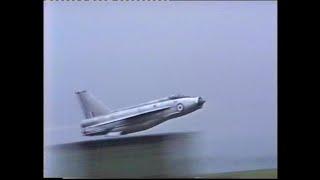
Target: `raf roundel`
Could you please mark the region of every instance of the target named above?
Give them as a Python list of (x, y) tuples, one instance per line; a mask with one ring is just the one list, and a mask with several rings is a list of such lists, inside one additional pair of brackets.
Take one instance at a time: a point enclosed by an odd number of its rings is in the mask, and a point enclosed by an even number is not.
[(183, 111), (184, 107), (180, 102), (177, 106), (177, 110), (180, 112)]

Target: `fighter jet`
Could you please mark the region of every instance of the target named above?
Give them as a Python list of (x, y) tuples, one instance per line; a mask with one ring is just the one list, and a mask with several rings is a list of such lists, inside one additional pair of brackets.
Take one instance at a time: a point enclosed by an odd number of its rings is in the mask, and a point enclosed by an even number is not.
[(123, 135), (145, 130), (153, 127), (170, 119), (176, 118), (190, 113), (202, 108), (205, 101), (202, 97), (195, 97), (180, 95), (171, 95), (171, 96), (155, 100), (133, 106), (111, 111), (100, 101), (95, 98), (92, 94), (84, 90), (85, 91), (77, 91), (76, 94), (79, 98), (83, 113), (84, 113), (85, 119), (81, 121), (81, 131), (83, 136), (94, 136), (99, 135), (114, 136)]

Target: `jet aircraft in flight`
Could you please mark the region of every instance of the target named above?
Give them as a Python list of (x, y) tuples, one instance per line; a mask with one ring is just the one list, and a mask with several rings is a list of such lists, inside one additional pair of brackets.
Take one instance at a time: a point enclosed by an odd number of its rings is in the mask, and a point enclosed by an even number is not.
[(195, 97), (180, 95), (174, 95), (140, 104), (133, 106), (112, 111), (107, 108), (102, 102), (98, 100), (90, 93), (86, 91), (78, 91), (76, 93), (79, 99), (84, 115), (86, 119), (82, 120), (81, 123), (82, 134), (85, 136), (106, 135), (123, 135), (145, 130), (153, 127), (170, 119), (176, 118), (190, 113), (202, 108), (205, 101), (202, 97)]

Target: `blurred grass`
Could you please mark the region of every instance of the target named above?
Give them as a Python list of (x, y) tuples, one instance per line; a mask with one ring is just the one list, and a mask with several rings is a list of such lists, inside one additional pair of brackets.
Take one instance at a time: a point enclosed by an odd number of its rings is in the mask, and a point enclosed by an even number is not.
[(263, 179), (272, 178), (276, 179), (277, 177), (277, 169), (262, 169), (260, 170), (251, 170), (245, 171), (231, 172), (223, 173), (209, 174), (201, 176), (197, 176), (195, 177), (206, 178), (229, 178), (242, 179), (255, 178), (259, 178)]

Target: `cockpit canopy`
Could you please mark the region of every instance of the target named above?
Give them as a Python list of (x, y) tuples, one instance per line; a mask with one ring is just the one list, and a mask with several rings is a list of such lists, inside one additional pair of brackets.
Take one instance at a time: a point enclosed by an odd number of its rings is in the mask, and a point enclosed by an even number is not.
[(180, 98), (191, 97), (189, 96), (188, 96), (180, 94), (174, 94), (176, 95), (172, 95), (167, 98), (169, 99), (173, 100), (171, 99), (176, 99)]

